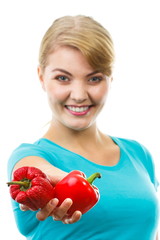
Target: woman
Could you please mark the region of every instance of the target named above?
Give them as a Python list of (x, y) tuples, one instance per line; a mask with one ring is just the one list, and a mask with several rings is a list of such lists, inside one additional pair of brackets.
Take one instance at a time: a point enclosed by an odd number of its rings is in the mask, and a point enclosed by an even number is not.
[(136, 141), (118, 138), (109, 136), (101, 132), (96, 125), (96, 118), (104, 105), (109, 91), (112, 80), (112, 71), (114, 60), (114, 54), (113, 43), (109, 33), (106, 29), (90, 17), (80, 16), (67, 16), (56, 20), (48, 30), (43, 38), (40, 50), (38, 73), (41, 84), (48, 97), (49, 104), (52, 112), (52, 120), (49, 128), (45, 135), (33, 144), (22, 144), (14, 151), (9, 160), (8, 169), (10, 178), (13, 171), (22, 166), (32, 166), (37, 167), (47, 174), (48, 178), (55, 184), (60, 180), (69, 172), (73, 170), (80, 170), (88, 176), (97, 171), (102, 174), (102, 179), (97, 181), (95, 185), (98, 187), (101, 195), (100, 200), (96, 206), (82, 216), (81, 212), (75, 211), (69, 219), (67, 212), (72, 204), (72, 199), (67, 199), (58, 207), (58, 199), (54, 198), (42, 209), (36, 212), (30, 210), (25, 206), (20, 206), (13, 200), (13, 208), (19, 230), (27, 239), (48, 240), (52, 239), (57, 240), (66, 239), (101, 240), (99, 239), (118, 240), (147, 240), (156, 239), (156, 231), (158, 223), (158, 201), (156, 195), (156, 190), (157, 184), (154, 171), (154, 165), (151, 157), (147, 149)]

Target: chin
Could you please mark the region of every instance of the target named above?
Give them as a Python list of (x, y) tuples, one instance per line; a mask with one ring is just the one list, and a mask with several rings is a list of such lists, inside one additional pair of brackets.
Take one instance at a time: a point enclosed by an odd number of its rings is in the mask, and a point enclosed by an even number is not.
[(93, 124), (89, 123), (91, 124), (86, 124), (82, 125), (78, 124), (80, 125), (66, 125), (66, 127), (72, 130), (77, 131), (82, 131), (87, 129)]

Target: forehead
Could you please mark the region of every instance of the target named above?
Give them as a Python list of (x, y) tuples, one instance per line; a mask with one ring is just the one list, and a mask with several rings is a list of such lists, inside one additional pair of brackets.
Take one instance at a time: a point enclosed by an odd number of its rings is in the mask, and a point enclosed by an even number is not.
[(90, 65), (87, 60), (81, 52), (81, 51), (75, 48), (67, 46), (61, 46), (57, 48), (54, 51), (49, 54), (47, 61), (47, 67), (62, 68), (72, 69), (77, 68), (84, 68), (89, 71), (93, 71), (94, 70)]

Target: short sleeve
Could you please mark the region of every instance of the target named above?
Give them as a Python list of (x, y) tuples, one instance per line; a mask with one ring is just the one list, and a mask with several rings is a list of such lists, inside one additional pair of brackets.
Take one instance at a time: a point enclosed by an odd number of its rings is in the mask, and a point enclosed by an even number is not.
[(29, 156), (36, 156), (41, 157), (45, 159), (50, 162), (51, 161), (50, 158), (49, 154), (45, 151), (39, 146), (34, 144), (30, 144), (24, 143), (17, 148), (13, 151), (8, 161), (7, 171), (8, 173), (8, 179), (10, 180), (13, 168), (14, 168), (15, 164), (23, 158)]
[(141, 144), (141, 148), (143, 152), (144, 156), (144, 158), (142, 160), (145, 167), (150, 177), (151, 181), (154, 184), (156, 191), (159, 185), (159, 183), (156, 177), (155, 170), (155, 164), (153, 158), (151, 154), (148, 150), (147, 148), (142, 145)]

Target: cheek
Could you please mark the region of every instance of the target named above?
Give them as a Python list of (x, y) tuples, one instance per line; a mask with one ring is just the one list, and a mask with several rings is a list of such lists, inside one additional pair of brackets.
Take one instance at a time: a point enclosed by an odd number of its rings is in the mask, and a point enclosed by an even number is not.
[(61, 103), (66, 100), (66, 97), (67, 99), (69, 93), (65, 89), (56, 87), (49, 87), (51, 88), (47, 89), (47, 94), (49, 99), (52, 103), (56, 102), (56, 103), (60, 102)]
[(95, 88), (92, 93), (93, 98), (95, 102), (99, 103), (103, 103), (105, 100), (108, 94), (109, 88), (107, 85), (103, 85), (103, 86), (98, 87), (100, 88)]

